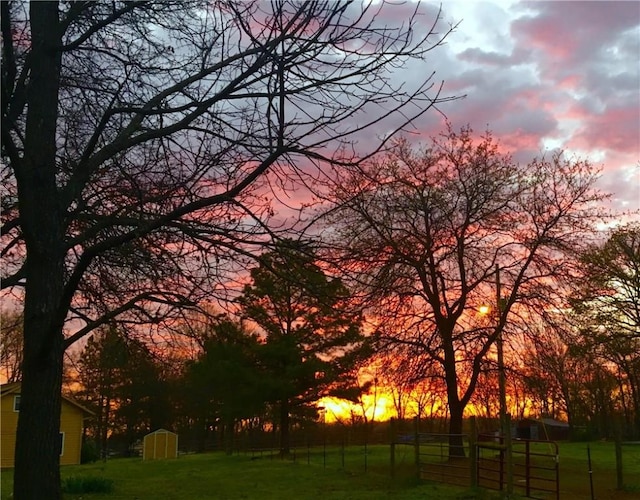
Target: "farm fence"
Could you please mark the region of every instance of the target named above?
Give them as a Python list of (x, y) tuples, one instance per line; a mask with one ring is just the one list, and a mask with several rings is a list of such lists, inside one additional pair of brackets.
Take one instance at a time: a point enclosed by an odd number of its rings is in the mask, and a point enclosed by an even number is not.
[(419, 422), (415, 420), (413, 433), (402, 432), (395, 433), (391, 448), (391, 473), (394, 474), (394, 460), (398, 447), (411, 446), (414, 450), (416, 476), (420, 479), (435, 481), (464, 486), (478, 486), (484, 488), (517, 493), (528, 498), (559, 498), (559, 478), (558, 447), (556, 442), (520, 439), (506, 440), (495, 434), (476, 434), (475, 419), (471, 419), (471, 432), (466, 434), (422, 433), (419, 428)]

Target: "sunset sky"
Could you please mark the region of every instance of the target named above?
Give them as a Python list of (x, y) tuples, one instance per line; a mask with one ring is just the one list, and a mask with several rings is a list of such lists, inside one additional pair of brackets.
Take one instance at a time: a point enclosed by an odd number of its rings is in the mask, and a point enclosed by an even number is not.
[[(594, 2), (590, 1), (518, 2), (505, 0), (494, 2), (443, 2), (444, 20), (452, 23), (461, 22), (455, 32), (448, 37), (446, 45), (431, 52), (426, 62), (414, 63), (397, 75), (409, 82), (435, 69), (435, 81), (445, 80), (444, 94), (466, 94), (466, 98), (441, 105), (441, 109), (456, 129), (468, 123), (479, 133), (489, 127), (518, 161), (527, 161), (543, 152), (559, 148), (590, 160), (605, 170), (600, 188), (613, 194), (613, 209), (640, 209), (640, 2)], [(442, 116), (430, 111), (416, 125), (416, 141), (442, 130)], [(386, 9), (386, 15), (400, 20), (402, 12), (414, 7), (409, 3)], [(439, 4), (423, 4), (425, 30)]]

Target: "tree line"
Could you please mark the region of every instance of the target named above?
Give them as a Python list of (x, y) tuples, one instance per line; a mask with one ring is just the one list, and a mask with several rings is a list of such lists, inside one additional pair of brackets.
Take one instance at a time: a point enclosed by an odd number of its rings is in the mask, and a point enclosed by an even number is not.
[[(220, 312), (194, 316), (182, 326), (182, 340), (164, 349), (114, 323), (94, 333), (82, 350), (68, 363), (67, 380), (72, 396), (94, 411), (85, 435), (103, 455), (109, 450), (127, 453), (146, 433), (162, 427), (177, 431), (189, 450), (231, 449), (236, 433), (253, 431), (278, 435), (280, 453), (287, 455), (291, 447), (290, 431), (319, 426), (318, 400), (327, 396), (347, 399), (357, 414), (332, 416), (342, 425), (368, 423), (367, 410), (363, 405), (362, 394), (375, 397), (375, 390), (392, 394), (396, 418), (451, 419), (445, 378), (435, 363), (407, 351), (405, 335), (392, 344), (386, 337), (382, 348), (376, 335), (364, 335), (365, 318), (353, 304), (353, 296), (341, 280), (329, 278), (317, 263), (318, 255), (309, 245), (287, 240), (262, 257), (238, 301), (240, 309), (234, 314)], [(640, 362), (637, 334), (629, 333), (640, 288), (635, 274), (640, 255), (640, 227), (632, 226), (612, 230), (609, 237), (580, 256), (585, 275), (569, 300), (573, 308), (561, 317), (552, 315), (553, 324), (540, 317), (521, 331), (508, 355), (508, 400), (515, 419), (533, 416), (567, 419), (574, 439), (611, 438), (621, 423), (625, 438), (636, 440), (640, 432), (638, 386)], [(499, 408), (496, 369), (483, 370), (466, 413), (495, 419)], [(3, 367), (11, 380), (19, 380), (20, 315), (3, 315)], [(598, 302), (603, 301), (608, 305), (605, 317)]]
[[(96, 413), (89, 433), (104, 453), (110, 436), (128, 448), (150, 430), (162, 427), (178, 430), (202, 450), (213, 444), (227, 448), (238, 428), (278, 431), (280, 453), (290, 453), (290, 430), (318, 422), (318, 401), (326, 395), (345, 399), (362, 408), (357, 420), (368, 421), (362, 396), (382, 391), (392, 394), (396, 417), (445, 418), (451, 429), (462, 429), (464, 415), (497, 416), (499, 409), (496, 359), (490, 349), (496, 330), (502, 328), (507, 341), (508, 406), (515, 419), (533, 415), (568, 420), (574, 438), (612, 437), (616, 418), (621, 419), (626, 437), (636, 439), (640, 431), (638, 390), (640, 361), (638, 354), (640, 235), (639, 225), (618, 226), (605, 233), (568, 231), (569, 240), (553, 239), (553, 251), (538, 260), (518, 290), (494, 306), (494, 314), (482, 314), (479, 306), (492, 303), (494, 264), (510, 245), (520, 248), (542, 224), (533, 224), (513, 210), (513, 188), (525, 199), (527, 188), (550, 197), (540, 173), (536, 184), (527, 179), (520, 188), (507, 174), (518, 175), (508, 157), (501, 155), (489, 137), (471, 147), (472, 130), (449, 133), (421, 155), (432, 155), (445, 143), (451, 152), (467, 156), (457, 165), (442, 165), (442, 157), (418, 156), (403, 141), (375, 167), (367, 182), (357, 181), (370, 198), (364, 204), (362, 191), (352, 191), (350, 202), (369, 211), (361, 220), (344, 216), (341, 210), (353, 210), (347, 203), (335, 205), (322, 221), (333, 237), (306, 241), (283, 239), (258, 259), (229, 312), (205, 310), (172, 325), (178, 336), (146, 336), (139, 326), (113, 322), (92, 335), (70, 371), (81, 389), (74, 394)], [(3, 322), (3, 368), (13, 381), (21, 377), (21, 316), (7, 316)], [(469, 301), (454, 323), (455, 335), (445, 336), (435, 323), (434, 307), (424, 307), (430, 292), (426, 285), (440, 288), (445, 313), (456, 302)], [(571, 192), (558, 182), (563, 173), (554, 155), (552, 165), (541, 163), (554, 178), (554, 203), (563, 198), (571, 218), (581, 213), (572, 206)], [(502, 285), (516, 287), (507, 277), (525, 275), (517, 263), (532, 261), (531, 254), (517, 250)], [(447, 369), (457, 374), (454, 389), (467, 392), (459, 416), (452, 396)], [(565, 182), (579, 187), (576, 165), (568, 162)], [(425, 171), (436, 165), (452, 176), (449, 184)], [(563, 219), (541, 203), (539, 217)], [(453, 366), (447, 366), (446, 349), (451, 349), (457, 359)], [(502, 182), (507, 191), (501, 199), (497, 186)], [(530, 165), (522, 171), (530, 176), (536, 172)], [(400, 155), (413, 163), (399, 165)], [(509, 299), (514, 309), (506, 320)], [(447, 207), (446, 217), (436, 212)], [(433, 267), (422, 272), (419, 264)], [(449, 235), (432, 236), (436, 230)]]
[[(479, 138), (468, 128), (448, 129), (419, 149), (399, 137), (418, 118), (462, 96), (447, 94), (430, 69), (430, 58), (456, 27), (444, 25), (440, 11), (432, 6), (403, 6), (398, 24), (383, 24), (389, 5), (351, 2), (227, 1), (25, 2), (1, 2), (2, 58), (2, 288), (20, 307), (22, 320), (7, 324), (6, 346), (15, 339), (22, 353), (3, 349), (3, 365), (19, 370), (22, 385), (15, 460), (14, 499), (60, 498), (58, 435), (65, 356), (71, 346), (88, 338), (82, 363), (87, 385), (105, 388), (94, 395), (105, 419), (96, 433), (103, 439), (109, 418), (119, 418), (130, 435), (167, 419), (168, 407), (152, 397), (170, 381), (154, 361), (159, 352), (180, 351), (170, 345), (151, 347), (161, 333), (183, 334), (192, 317), (212, 303), (229, 308), (230, 316), (207, 323), (182, 374), (209, 386), (208, 406), (222, 430), (247, 414), (237, 400), (272, 409), (272, 424), (286, 431), (320, 394), (358, 393), (351, 371), (370, 350), (393, 354), (388, 366), (404, 377), (406, 387), (427, 382), (445, 395), (452, 433), (459, 430), (466, 407), (495, 374), (494, 348), (498, 339), (531, 340), (531, 354), (558, 351), (539, 367), (565, 376), (550, 387), (538, 386), (546, 409), (563, 397), (563, 410), (572, 420), (584, 385), (571, 379), (584, 359), (603, 360), (601, 388), (609, 387), (604, 372), (619, 368), (615, 402), (598, 397), (611, 412), (622, 410), (637, 424), (637, 294), (627, 286), (637, 284), (637, 245), (626, 240), (636, 229), (621, 229), (621, 241), (605, 248), (595, 225), (603, 218), (597, 207), (606, 197), (596, 190), (597, 172), (590, 163), (555, 152), (520, 165), (501, 152), (489, 133)], [(409, 61), (422, 64), (424, 76), (406, 84), (391, 77)], [(231, 359), (243, 386), (211, 382), (232, 372), (221, 368)], [(138, 363), (145, 384), (118, 383)], [(115, 366), (89, 376), (89, 365), (108, 361)], [(495, 298), (496, 269), (500, 270), (504, 294)], [(481, 304), (494, 304), (491, 316), (475, 314)], [(608, 267), (619, 262), (623, 277)], [(623, 251), (620, 261), (605, 253)]]

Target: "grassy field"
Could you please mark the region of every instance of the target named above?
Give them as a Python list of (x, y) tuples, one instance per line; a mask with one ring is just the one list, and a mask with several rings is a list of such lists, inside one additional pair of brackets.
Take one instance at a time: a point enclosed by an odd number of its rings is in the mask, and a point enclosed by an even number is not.
[[(628, 445), (623, 446), (623, 476), (625, 488), (623, 492), (615, 490), (616, 482), (615, 455), (614, 446), (611, 442), (598, 442), (589, 443), (591, 456), (595, 497), (599, 500), (610, 499), (614, 500), (640, 499), (640, 444)], [(560, 476), (561, 492), (567, 492), (562, 498), (590, 498), (590, 485), (587, 452), (587, 443), (568, 443), (560, 445)]]
[[(358, 467), (359, 471), (342, 470), (335, 466), (342, 461), (337, 450), (329, 450), (325, 469), (323, 458), (317, 452), (310, 456), (308, 465), (305, 457), (296, 457), (296, 462), (270, 458), (266, 455), (253, 457), (249, 455), (227, 456), (221, 453), (182, 456), (175, 460), (144, 462), (140, 459), (115, 459), (104, 463), (62, 467), (62, 478), (74, 476), (95, 476), (109, 478), (114, 481), (114, 491), (109, 494), (89, 494), (65, 495), (65, 499), (154, 500), (243, 499), (276, 500), (318, 499), (329, 500), (364, 500), (441, 498), (445, 499), (476, 498), (491, 499), (497, 496), (489, 494), (480, 496), (464, 495), (463, 489), (437, 484), (418, 484), (410, 475), (399, 474), (393, 482), (388, 473), (388, 453), (384, 453), (387, 463), (387, 469), (383, 475), (377, 470), (374, 464), (364, 473), (363, 463)], [(1, 480), (3, 500), (10, 498), (12, 480), (11, 471), (3, 471)], [(382, 457), (382, 453), (389, 450), (382, 447), (368, 450), (368, 459), (378, 463)], [(355, 453), (353, 449), (349, 449), (347, 463), (353, 465)]]
[[(64, 498), (75, 500), (109, 500), (124, 499), (130, 500), (265, 499), (319, 499), (328, 500), (425, 499), (486, 500), (498, 498), (498, 493), (477, 491), (435, 483), (418, 483), (414, 478), (411, 464), (413, 455), (411, 447), (404, 447), (397, 452), (396, 478), (392, 480), (389, 473), (389, 447), (383, 446), (365, 448), (353, 446), (343, 451), (338, 448), (328, 448), (326, 454), (319, 450), (296, 450), (295, 461), (274, 459), (267, 454), (226, 456), (220, 453), (182, 456), (175, 460), (144, 462), (140, 459), (115, 459), (108, 462), (61, 468), (63, 477), (95, 477), (112, 479), (113, 491), (107, 494), (67, 494)], [(615, 491), (615, 457), (611, 443), (591, 443), (595, 494), (598, 500), (614, 499), (619, 500), (640, 499), (640, 446), (629, 446), (624, 448), (626, 492)], [(586, 443), (563, 444), (560, 451), (561, 499), (590, 498)], [(12, 470), (3, 470), (1, 478), (1, 496), (3, 500), (11, 498)]]

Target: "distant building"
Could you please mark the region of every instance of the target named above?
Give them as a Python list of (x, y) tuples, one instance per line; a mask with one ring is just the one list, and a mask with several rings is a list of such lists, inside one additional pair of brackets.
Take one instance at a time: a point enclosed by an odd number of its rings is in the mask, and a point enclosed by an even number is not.
[(143, 460), (147, 460), (173, 458), (177, 458), (178, 454), (178, 435), (165, 429), (159, 429), (146, 435), (143, 441)]
[(568, 440), (570, 436), (570, 429), (568, 423), (549, 418), (542, 418), (540, 419), (524, 419), (517, 422), (515, 437), (522, 439), (557, 441)]
[[(60, 461), (61, 465), (79, 464), (81, 455), (83, 427), (83, 420), (92, 415), (90, 411), (68, 397), (62, 397), (59, 443), (60, 447)], [(0, 385), (0, 468), (10, 468), (14, 466), (14, 457), (18, 417), (20, 409), (20, 382)]]

